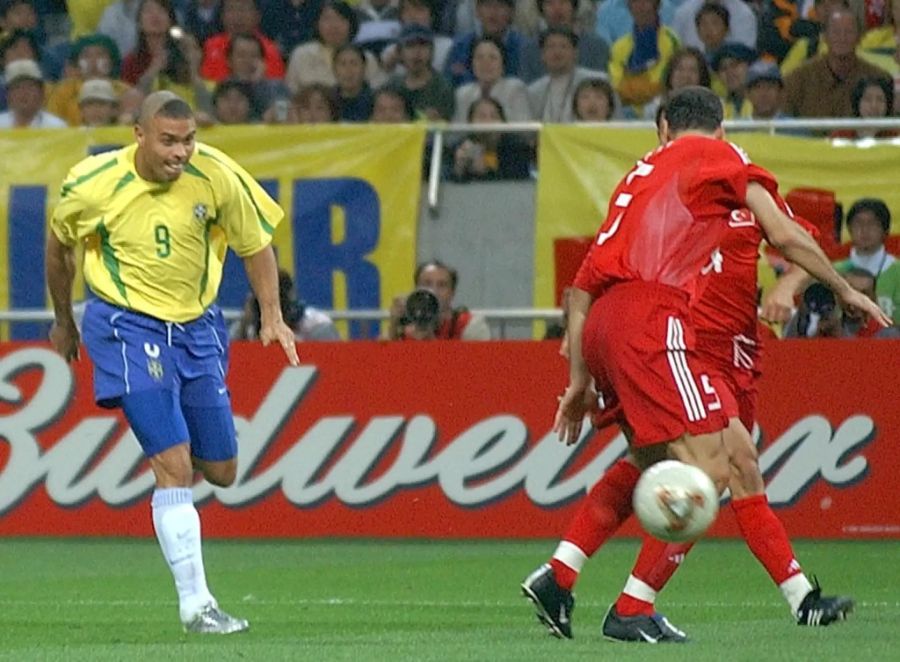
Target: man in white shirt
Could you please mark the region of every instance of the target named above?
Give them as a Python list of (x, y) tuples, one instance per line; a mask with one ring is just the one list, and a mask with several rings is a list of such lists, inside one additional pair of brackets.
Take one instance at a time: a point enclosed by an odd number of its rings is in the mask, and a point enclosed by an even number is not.
[(43, 76), (37, 63), (32, 60), (17, 60), (8, 64), (4, 71), (7, 89), (8, 112), (0, 113), (0, 128), (62, 128), (67, 126), (66, 122), (60, 118), (47, 112), (43, 108), (45, 100)]
[(541, 55), (546, 74), (527, 86), (533, 117), (543, 122), (566, 123), (573, 121), (574, 117), (573, 102), (575, 91), (579, 83), (586, 78), (608, 78), (604, 73), (576, 66), (578, 54), (578, 38), (570, 28), (554, 27), (545, 31), (540, 38)]

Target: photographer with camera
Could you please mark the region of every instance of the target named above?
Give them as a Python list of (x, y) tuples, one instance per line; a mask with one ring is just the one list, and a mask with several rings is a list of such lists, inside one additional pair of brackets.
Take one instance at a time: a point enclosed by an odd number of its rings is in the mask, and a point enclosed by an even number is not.
[[(284, 321), (294, 332), (295, 339), (302, 341), (336, 341), (340, 339), (336, 326), (330, 317), (323, 312), (307, 305), (298, 299), (292, 277), (287, 271), (279, 268), (279, 299)], [(241, 318), (233, 323), (229, 330), (229, 335), (232, 340), (255, 340), (259, 334), (261, 315), (259, 302), (251, 291), (246, 300)]]
[(390, 311), (389, 338), (395, 340), (405, 339), (412, 340), (452, 339), (461, 340), (490, 340), (490, 329), (485, 318), (474, 314), (464, 307), (453, 307), (453, 300), (458, 282), (458, 274), (456, 270), (437, 260), (432, 260), (418, 265), (414, 275), (416, 289), (408, 295), (395, 298)]
[[(883, 328), (853, 308), (842, 309), (837, 303), (833, 292), (820, 282), (813, 282), (804, 290), (797, 312), (786, 326), (784, 332), (785, 338), (846, 338), (897, 337), (898, 331), (896, 327)], [(853, 288), (869, 297), (872, 301), (876, 301), (875, 292), (876, 279), (870, 271), (857, 267), (850, 267), (843, 275)]]

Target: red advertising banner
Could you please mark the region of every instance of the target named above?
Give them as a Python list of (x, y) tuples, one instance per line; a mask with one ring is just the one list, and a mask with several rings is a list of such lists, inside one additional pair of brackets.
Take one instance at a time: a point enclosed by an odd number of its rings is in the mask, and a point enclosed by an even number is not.
[[(236, 485), (222, 490), (201, 482), (195, 489), (206, 535), (225, 537), (360, 536), (387, 537), (554, 537), (560, 534), (580, 498), (626, 447), (617, 431), (586, 435), (580, 444), (565, 448), (549, 432), (557, 397), (565, 383), (565, 369), (554, 342), (423, 343), (302, 344), (302, 367), (287, 368), (279, 349), (239, 343), (233, 346), (230, 380), (241, 450)], [(841, 538), (900, 537), (900, 461), (895, 443), (900, 437), (900, 343), (893, 341), (825, 341), (770, 342), (761, 390), (760, 457), (770, 500), (792, 536)], [(90, 365), (85, 357), (71, 369), (45, 345), (0, 344), (0, 535), (153, 535), (148, 502), (154, 479), (119, 411), (100, 410), (92, 402)], [(739, 532), (726, 507), (712, 535), (735, 536)], [(621, 532), (632, 535), (639, 530), (632, 519)]]

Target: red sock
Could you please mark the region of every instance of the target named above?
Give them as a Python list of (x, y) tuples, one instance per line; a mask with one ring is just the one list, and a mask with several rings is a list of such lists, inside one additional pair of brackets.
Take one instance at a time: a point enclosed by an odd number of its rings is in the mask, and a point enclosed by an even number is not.
[(731, 505), (742, 535), (750, 549), (777, 585), (781, 585), (787, 579), (802, 572), (800, 566), (796, 559), (784, 526), (774, 513), (768, 503), (766, 496), (762, 494), (731, 501)]
[(645, 535), (642, 546), (630, 576), (615, 605), (616, 612), (623, 616), (632, 616), (640, 614), (651, 616), (654, 612), (654, 602), (656, 595), (666, 584), (678, 568), (694, 543), (667, 543)]
[(562, 546), (576, 547), (579, 560), (573, 560), (566, 558), (561, 559), (555, 554), (550, 563), (555, 572), (556, 579), (560, 586), (569, 590), (573, 587), (584, 560), (593, 555), (632, 513), (632, 494), (641, 470), (625, 460), (618, 460), (592, 488), (572, 520), (563, 538)]

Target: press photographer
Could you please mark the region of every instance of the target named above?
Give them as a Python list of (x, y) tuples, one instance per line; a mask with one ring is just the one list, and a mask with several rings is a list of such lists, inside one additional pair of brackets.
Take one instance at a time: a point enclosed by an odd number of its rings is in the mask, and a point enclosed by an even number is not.
[(490, 340), (490, 330), (485, 317), (474, 314), (465, 307), (453, 307), (453, 301), (458, 281), (457, 271), (437, 260), (432, 260), (419, 265), (415, 272), (415, 290), (408, 295), (395, 298), (390, 311), (389, 334), (390, 339), (428, 340), (433, 339)]

